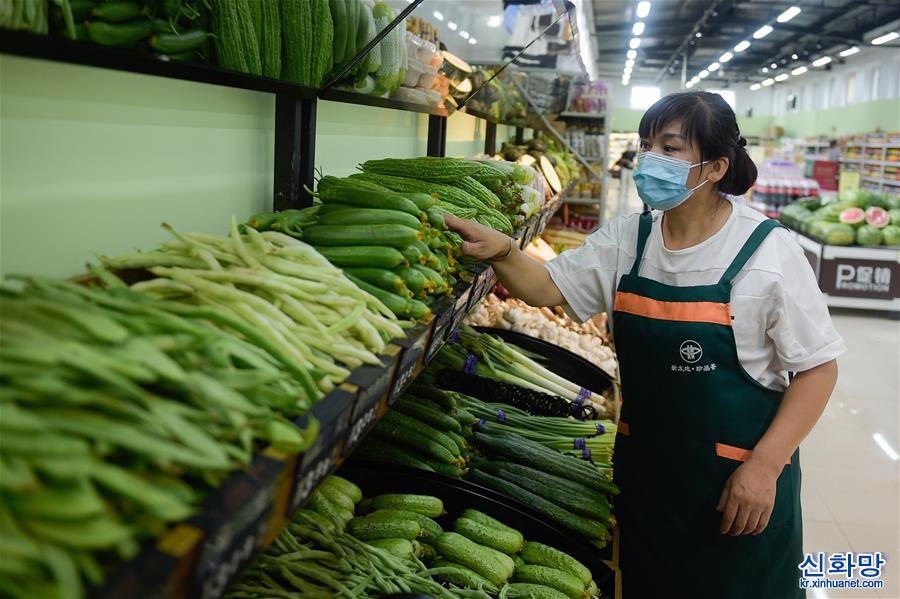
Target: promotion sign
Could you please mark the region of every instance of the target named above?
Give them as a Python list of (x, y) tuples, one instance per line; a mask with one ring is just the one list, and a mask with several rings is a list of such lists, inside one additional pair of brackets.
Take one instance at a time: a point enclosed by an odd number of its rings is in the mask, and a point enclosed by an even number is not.
[(842, 170), (839, 177), (839, 195), (844, 196), (844, 195), (854, 193), (859, 190), (861, 177), (859, 171), (850, 171)]
[(823, 260), (821, 265), (820, 284), (822, 291), (828, 295), (874, 299), (892, 299), (900, 297), (900, 263), (893, 261), (881, 261), (842, 257)]

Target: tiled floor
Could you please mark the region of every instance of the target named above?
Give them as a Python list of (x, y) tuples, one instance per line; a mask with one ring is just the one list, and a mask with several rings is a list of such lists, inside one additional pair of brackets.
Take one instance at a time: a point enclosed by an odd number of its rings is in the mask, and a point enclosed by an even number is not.
[[(900, 449), (900, 322), (856, 312), (833, 311), (832, 318), (847, 346), (847, 351), (839, 360), (839, 379), (834, 393), (820, 421), (801, 446), (801, 461), (803, 468), (802, 500), (804, 515), (804, 544), (806, 552), (884, 552), (887, 560), (884, 573), (885, 587), (880, 590), (817, 590), (808, 592), (808, 599), (833, 599), (847, 597), (859, 599), (900, 599), (900, 465), (895, 456)], [(617, 181), (610, 188), (604, 213), (605, 222), (614, 216), (640, 210), (641, 204), (632, 185), (623, 199)], [(889, 449), (881, 449), (874, 436), (879, 434)]]

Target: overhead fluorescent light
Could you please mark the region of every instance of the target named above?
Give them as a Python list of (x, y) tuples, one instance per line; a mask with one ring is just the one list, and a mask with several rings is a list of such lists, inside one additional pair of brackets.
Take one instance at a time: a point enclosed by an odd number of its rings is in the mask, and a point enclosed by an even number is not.
[(859, 47), (855, 46), (844, 50), (839, 53), (839, 56), (843, 57), (847, 57), (855, 54), (859, 52)]
[(827, 56), (818, 59), (812, 62), (812, 66), (816, 67), (820, 67), (826, 65), (831, 62), (832, 62), (832, 58)]
[(776, 19), (778, 23), (784, 23), (789, 21), (801, 12), (800, 8), (796, 6), (792, 6), (786, 10), (782, 13)]
[(647, 1), (642, 1), (638, 3), (636, 11), (636, 16), (641, 19), (645, 18), (649, 15), (651, 8), (651, 2)]
[(444, 16), (441, 12), (437, 11), (433, 11), (433, 16), (436, 20), (440, 21), (444, 21)]
[(806, 66), (802, 66), (792, 70), (791, 73), (792, 75), (797, 76), (801, 75), (807, 72), (808, 68)]
[(702, 38), (702, 32), (696, 32), (695, 34), (695, 38), (700, 39), (698, 38)]
[(626, 55), (627, 59), (634, 59), (636, 58), (637, 54), (636, 50), (628, 50), (628, 51)]
[(758, 83), (754, 83), (748, 88), (752, 91), (756, 91), (760, 89), (761, 87), (762, 86)]
[(474, 38), (469, 37), (468, 43), (473, 45), (477, 44), (477, 40)]
[(715, 62), (713, 63), (706, 68), (710, 72), (714, 72), (720, 69), (721, 64), (717, 62)]
[(739, 53), (744, 51), (751, 46), (749, 41), (744, 40), (735, 46), (733, 49), (736, 53)]
[(900, 457), (897, 452), (893, 449), (884, 437), (879, 433), (874, 433), (873, 438), (878, 446), (887, 454), (890, 459), (897, 461)]
[(694, 83), (696, 83), (700, 81), (700, 77), (699, 77), (695, 75), (691, 80)]
[(900, 37), (900, 33), (896, 32), (890, 32), (874, 39), (871, 42), (871, 44), (876, 45), (881, 45), (894, 40)]
[(689, 81), (685, 84), (685, 87), (689, 89), (693, 87), (695, 84), (693, 81), (693, 80)]
[(726, 63), (731, 60), (734, 56), (732, 52), (725, 52), (724, 54), (719, 57), (719, 62), (722, 63)]
[(791, 57), (793, 60), (797, 60), (799, 58), (798, 54), (795, 53), (791, 55)]
[(774, 84), (775, 80), (771, 78), (768, 78), (761, 82), (762, 86), (768, 87)]
[(456, 23), (452, 21), (448, 21), (447, 25), (450, 30), (452, 31), (456, 31), (458, 27)]
[(630, 67), (634, 66), (635, 62), (633, 59), (629, 59), (625, 61), (625, 65), (626, 67)]
[(464, 39), (469, 39), (470, 35), (467, 31), (463, 30), (462, 29), (459, 33), (460, 36)]
[(787, 80), (790, 76), (786, 73), (782, 73), (775, 77), (775, 81), (780, 82)]
[(762, 73), (767, 73), (769, 72), (769, 68), (768, 67), (765, 67), (761, 68), (761, 70)]
[(629, 75), (630, 75), (633, 70), (633, 68), (631, 67), (626, 66), (625, 68), (624, 66), (623, 73)]
[(502, 24), (503, 20), (503, 15), (493, 15), (487, 18), (487, 27), (494, 28), (498, 27)]
[(704, 79), (710, 75), (709, 71), (704, 69), (705, 70), (700, 71), (697, 76), (701, 79)]
[(630, 40), (629, 47), (632, 49), (636, 49), (640, 46), (641, 40), (640, 38), (636, 37), (635, 37)]
[(761, 39), (765, 37), (773, 31), (773, 28), (769, 25), (765, 25), (760, 28), (753, 33), (753, 39)]
[(645, 22), (639, 21), (634, 23), (632, 31), (633, 35), (640, 36), (644, 32), (645, 26)]

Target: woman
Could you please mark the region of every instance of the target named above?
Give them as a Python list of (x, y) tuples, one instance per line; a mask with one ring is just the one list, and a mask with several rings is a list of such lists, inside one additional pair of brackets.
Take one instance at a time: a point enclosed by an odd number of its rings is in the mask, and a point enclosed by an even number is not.
[[(654, 104), (640, 121), (641, 146), (634, 178), (640, 197), (653, 211), (618, 218), (589, 236), (581, 248), (563, 253), (544, 267), (528, 258), (509, 238), (481, 225), (458, 219), (447, 220), (464, 237), (463, 252), (491, 261), (500, 281), (515, 296), (534, 306), (564, 305), (582, 321), (599, 312), (609, 310), (621, 369), (623, 403), (615, 448), (615, 478), (621, 489), (615, 507), (619, 528), (624, 597), (634, 599), (679, 596), (760, 599), (800, 597), (798, 565), (802, 559), (799, 445), (821, 415), (837, 379), (836, 357), (844, 351), (844, 343), (835, 330), (809, 264), (787, 231), (725, 195), (743, 195), (755, 181), (756, 168), (744, 148), (733, 111), (719, 95), (703, 92), (671, 94)], [(785, 373), (797, 373), (789, 383)]]

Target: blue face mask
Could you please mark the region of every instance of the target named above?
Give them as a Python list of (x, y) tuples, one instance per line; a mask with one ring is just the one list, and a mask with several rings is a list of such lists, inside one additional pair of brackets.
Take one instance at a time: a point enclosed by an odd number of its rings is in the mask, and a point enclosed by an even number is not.
[(689, 161), (665, 156), (654, 152), (646, 151), (637, 155), (638, 163), (633, 175), (634, 181), (639, 195), (643, 202), (652, 209), (663, 210), (669, 210), (678, 206), (691, 197), (695, 191), (709, 180), (705, 180), (694, 188), (687, 188), (685, 184), (691, 168), (704, 164), (704, 162), (692, 165)]

